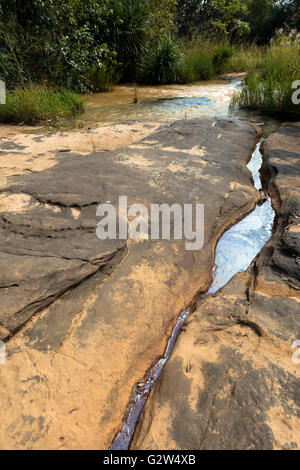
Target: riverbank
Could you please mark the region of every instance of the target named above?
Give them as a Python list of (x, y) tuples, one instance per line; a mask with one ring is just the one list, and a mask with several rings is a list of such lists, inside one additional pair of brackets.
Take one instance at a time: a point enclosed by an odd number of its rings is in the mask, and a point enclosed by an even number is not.
[(105, 93), (97, 93), (84, 95), (85, 111), (83, 115), (75, 120), (65, 121), (63, 126), (61, 123), (31, 126), (21, 125), (20, 126), (0, 124), (0, 135), (5, 136), (27, 133), (39, 133), (44, 134), (61, 132), (73, 134), (77, 132), (87, 132), (92, 129), (116, 123), (132, 121), (149, 121), (165, 123), (170, 123), (179, 119), (206, 118), (217, 116), (248, 119), (269, 124), (270, 130), (273, 130), (280, 125), (279, 121), (258, 114), (254, 112), (249, 113), (244, 110), (238, 111), (231, 111), (230, 104), (233, 96), (240, 88), (244, 74), (227, 74), (216, 80), (198, 82), (186, 85), (142, 86), (138, 87), (138, 102), (134, 104), (135, 94), (135, 89), (132, 84), (116, 85), (112, 91)]
[[(249, 47), (238, 47), (233, 54), (225, 60), (223, 65), (207, 74), (200, 72), (206, 66), (208, 58), (213, 62), (215, 56), (210, 54), (212, 45), (206, 50), (201, 48), (201, 40), (190, 48), (186, 46), (192, 65), (198, 72), (190, 75), (190, 79), (182, 80), (171, 80), (159, 85), (152, 84), (124, 84), (111, 86), (105, 92), (80, 95), (70, 91), (43, 86), (33, 85), (20, 87), (7, 94), (7, 104), (0, 106), (0, 122), (6, 123), (10, 122), (24, 124), (42, 123), (52, 128), (68, 128), (82, 126), (88, 120), (101, 122), (118, 122), (125, 119), (141, 119), (159, 121), (163, 114), (169, 113), (169, 120), (183, 119), (197, 117), (210, 117), (214, 113), (205, 113), (205, 106), (215, 106), (214, 111), (215, 115), (229, 115), (229, 105), (233, 114), (238, 115), (255, 113), (280, 119), (298, 120), (300, 108), (292, 98), (296, 92), (293, 84), (297, 81), (299, 70), (299, 43), (274, 44), (265, 48)], [(184, 101), (171, 102), (166, 100), (185, 97), (190, 98), (202, 97), (202, 100)], [(218, 50), (216, 43), (213, 50)], [(146, 116), (146, 106), (148, 106), (148, 112)]]

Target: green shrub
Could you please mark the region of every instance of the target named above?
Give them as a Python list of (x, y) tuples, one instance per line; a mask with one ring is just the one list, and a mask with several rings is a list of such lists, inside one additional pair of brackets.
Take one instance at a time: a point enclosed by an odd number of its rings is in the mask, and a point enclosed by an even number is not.
[(80, 96), (70, 91), (63, 89), (57, 91), (53, 91), (44, 86), (38, 85), (32, 85), (17, 88), (12, 92), (8, 92), (7, 97), (6, 104), (0, 105), (0, 122), (33, 124), (40, 121), (49, 120), (54, 120), (58, 118), (69, 118), (74, 117), (82, 113), (84, 109), (83, 100)]
[(106, 92), (111, 91), (114, 85), (120, 80), (121, 76), (116, 67), (103, 65), (101, 66), (97, 66), (91, 67), (88, 73), (88, 82), (93, 90), (93, 91), (98, 92)]
[(140, 78), (143, 82), (153, 84), (162, 84), (181, 83), (183, 80), (183, 56), (177, 43), (172, 39), (170, 35), (166, 34), (159, 40), (157, 44), (153, 44), (151, 49), (145, 56), (141, 67)]
[(197, 81), (198, 80), (209, 80), (224, 72), (239, 71), (241, 70), (234, 70), (235, 66), (231, 63), (235, 56), (236, 50), (229, 46), (220, 44), (213, 40), (201, 37), (199, 37), (187, 42), (182, 43), (182, 49), (184, 56), (184, 74), (185, 82)]
[(241, 92), (235, 95), (232, 102), (232, 106), (257, 110), (265, 114), (272, 115), (288, 115), (295, 118), (300, 116), (300, 107), (292, 103), (292, 95), (295, 91), (292, 87), (293, 82), (299, 79), (300, 73), (300, 46), (295, 44), (287, 46), (272, 46), (267, 49), (260, 65), (259, 69), (250, 71), (244, 84)]
[(213, 59), (213, 61), (214, 69), (217, 74), (224, 72), (225, 68), (225, 66), (228, 62), (230, 58), (234, 55), (234, 51), (233, 50), (230, 46), (222, 45), (218, 45), (215, 52)]

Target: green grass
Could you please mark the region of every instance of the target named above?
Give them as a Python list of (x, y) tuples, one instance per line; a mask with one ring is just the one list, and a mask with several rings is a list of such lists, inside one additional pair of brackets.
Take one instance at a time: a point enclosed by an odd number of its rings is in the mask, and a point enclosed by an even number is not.
[(265, 48), (252, 45), (245, 46), (241, 45), (235, 47), (233, 56), (229, 60), (225, 67), (225, 72), (229, 73), (236, 72), (236, 73), (243, 72), (248, 72), (256, 69), (260, 67), (265, 53)]
[(196, 38), (191, 41), (187, 41), (178, 43), (167, 34), (156, 45), (152, 46), (145, 56), (142, 65), (139, 80), (141, 82), (155, 84), (182, 83), (188, 83), (200, 80), (208, 80), (213, 78), (226, 71), (226, 68), (234, 53), (234, 49), (226, 44), (222, 44), (203, 38)]
[(235, 52), (234, 48), (227, 44), (221, 44), (215, 41), (199, 37), (190, 41), (181, 43), (180, 47), (183, 59), (183, 63), (181, 77), (181, 82), (186, 83), (202, 80), (210, 80), (227, 71), (228, 71), (231, 59)]
[(291, 88), (294, 81), (299, 80), (300, 74), (300, 46), (295, 44), (293, 45), (289, 44), (284, 46), (280, 45), (271, 46), (265, 50), (264, 56), (259, 60), (259, 67), (250, 70), (244, 84), (241, 92), (235, 94), (232, 103), (232, 107), (237, 107), (255, 110), (267, 115), (271, 115), (275, 116), (279, 115), (294, 118), (299, 118), (300, 114), (300, 106), (292, 103), (292, 94), (296, 91)]
[(209, 80), (215, 76), (214, 57), (216, 52), (217, 46), (214, 42), (199, 38), (192, 41), (187, 42), (182, 45), (182, 49), (184, 57), (184, 77), (186, 82), (191, 82), (199, 80)]
[(55, 91), (48, 88), (42, 85), (31, 85), (16, 88), (14, 91), (7, 93), (6, 104), (0, 106), (0, 122), (18, 124), (16, 123), (33, 124), (43, 121), (54, 121), (63, 118), (72, 118), (81, 114), (84, 109), (84, 103), (82, 98), (75, 93), (68, 90), (62, 89)]
[(256, 46), (248, 45), (240, 45), (232, 47), (225, 43), (221, 44), (215, 41), (199, 37), (191, 41), (182, 44), (182, 49), (184, 57), (185, 69), (185, 77), (187, 82), (202, 80), (208, 80), (214, 78), (223, 73), (232, 73), (247, 72), (258, 68), (261, 64), (265, 50)]

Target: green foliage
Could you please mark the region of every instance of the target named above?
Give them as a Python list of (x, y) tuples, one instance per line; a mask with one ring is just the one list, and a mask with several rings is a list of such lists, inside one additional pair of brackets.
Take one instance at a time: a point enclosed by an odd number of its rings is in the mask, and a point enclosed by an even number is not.
[(8, 0), (0, 7), (0, 77), (6, 81), (9, 88), (25, 83), (46, 81), (50, 84), (66, 87), (81, 92), (93, 91), (93, 81), (89, 81), (89, 70), (97, 70), (102, 74), (108, 62), (117, 61), (120, 68), (126, 73), (133, 72), (145, 47), (148, 36), (148, 26), (150, 22), (150, 13), (147, 0)]
[(176, 16), (176, 22), (180, 36), (181, 35), (190, 37), (194, 35), (199, 35), (221, 40), (227, 39), (232, 40), (237, 40), (244, 39), (249, 35), (250, 27), (247, 16), (248, 12), (248, 2), (251, 0), (179, 0), (178, 8)]
[(184, 77), (186, 82), (191, 82), (199, 80), (208, 80), (214, 77), (215, 73), (214, 63), (213, 61), (216, 49), (216, 45), (213, 41), (201, 38), (197, 38), (187, 42), (183, 43), (184, 65)]
[(12, 92), (8, 92), (7, 97), (6, 104), (0, 105), (0, 122), (4, 122), (33, 124), (40, 121), (45, 121), (54, 120), (58, 118), (69, 118), (74, 117), (82, 113), (84, 109), (83, 103), (83, 99), (76, 94), (70, 91), (64, 89), (60, 89), (56, 91), (51, 90), (44, 86), (40, 85), (31, 85), (17, 88)]
[(177, 43), (172, 39), (170, 35), (165, 34), (153, 48), (145, 55), (140, 74), (140, 79), (146, 83), (157, 84), (163, 84), (178, 83), (182, 82), (183, 66), (183, 56)]
[(89, 68), (97, 66), (101, 67), (104, 54), (104, 49), (100, 46), (95, 45), (87, 26), (85, 26), (73, 32), (70, 36), (64, 36), (59, 39), (59, 48), (56, 43), (53, 47), (49, 44), (49, 56), (51, 67), (50, 73), (51, 83), (81, 92), (93, 90), (89, 86), (87, 77)]
[(248, 0), (249, 8), (248, 20), (251, 26), (251, 30), (249, 40), (259, 45), (267, 45), (278, 29), (282, 28), (291, 17), (292, 16), (289, 11), (289, 3), (285, 2), (270, 0)]
[[(144, 80), (149, 83), (185, 82), (210, 78), (225, 71), (242, 71), (255, 69), (262, 54), (252, 46), (247, 45), (247, 41), (263, 44), (268, 43), (278, 29), (288, 38), (300, 29), (299, 0), (80, 0), (0, 0), (0, 78), (5, 81), (8, 89), (33, 83), (40, 83), (81, 92), (107, 91), (120, 79), (130, 81)], [(177, 33), (185, 38), (178, 42)]]
[(224, 72), (247, 72), (259, 68), (261, 65), (265, 50), (264, 48), (253, 45), (239, 45), (234, 48), (234, 53), (227, 63), (224, 68)]
[(231, 71), (230, 59), (234, 57), (235, 51), (233, 48), (225, 44), (221, 45), (215, 41), (200, 37), (184, 43), (183, 47), (184, 59), (184, 76), (186, 82), (201, 80), (208, 80), (213, 78), (222, 73)]
[(300, 73), (300, 46), (296, 44), (287, 47), (274, 45), (268, 48), (265, 53), (260, 65), (260, 69), (252, 70), (249, 74), (240, 93), (237, 93), (234, 97), (232, 105), (250, 109), (258, 110), (264, 114), (275, 115), (279, 114), (284, 115), (289, 115), (293, 117), (300, 116), (300, 107), (292, 103), (292, 95), (294, 91), (292, 87), (293, 82), (299, 79)]
[(248, 11), (248, 4), (247, 0), (213, 0), (213, 6), (215, 13), (214, 17), (211, 19), (210, 23), (216, 37), (223, 38), (229, 38), (229, 39), (246, 37), (250, 32), (250, 28), (249, 24), (246, 20)]
[(174, 16), (176, 12), (178, 4), (178, 0), (150, 0), (150, 9), (151, 13), (150, 26), (150, 32), (151, 38), (157, 38), (163, 34), (167, 33), (171, 34), (174, 30)]
[(232, 42), (247, 42), (262, 45), (268, 44), (275, 33), (280, 28), (288, 29), (296, 28), (299, 32), (300, 28), (300, 0), (178, 0), (178, 5), (175, 17), (176, 27), (180, 36), (191, 38), (196, 35), (200, 35), (220, 40), (228, 39)]
[(33, 81), (46, 81), (50, 83), (80, 91), (88, 91), (86, 80), (86, 68), (101, 63), (104, 50), (86, 19), (80, 16), (79, 4), (85, 4), (85, 13), (94, 7), (95, 21), (100, 13), (99, 8), (96, 8), (99, 2), (95, 0), (73, 0), (6, 0), (0, 12), (0, 74), (6, 81), (8, 87), (12, 88), (19, 84), (29, 83)]
[(92, 89), (96, 92), (106, 92), (111, 91), (114, 85), (119, 81), (121, 76), (117, 69), (117, 64), (109, 63), (100, 65), (94, 66), (89, 69), (87, 78), (88, 82)]
[(134, 79), (136, 74), (136, 68), (140, 58), (145, 49), (149, 33), (150, 15), (149, 5), (147, 0), (110, 0), (110, 4), (111, 8), (108, 20), (108, 34), (106, 38), (106, 42), (110, 48), (117, 52), (117, 59), (121, 66), (122, 72), (126, 79)]
[(296, 28), (299, 32), (300, 28), (300, 0), (292, 0), (288, 8), (288, 20), (289, 24), (292, 28)]
[(216, 73), (221, 73), (224, 71), (225, 67), (229, 60), (234, 54), (234, 53), (233, 49), (229, 46), (223, 45), (218, 45), (216, 49), (213, 61), (214, 68)]
[(233, 48), (228, 44), (221, 44), (215, 40), (208, 39), (201, 37), (195, 38), (190, 41), (182, 41), (178, 44), (167, 34), (150, 52), (149, 50), (145, 56), (141, 69), (139, 78), (140, 82), (144, 82), (153, 84), (158, 83), (187, 83), (202, 80), (210, 80), (225, 72), (246, 72), (250, 70), (255, 70), (261, 65), (264, 55), (264, 49), (253, 46), (245, 46), (239, 45)]
[(179, 37), (190, 39), (195, 36), (202, 36), (208, 31), (210, 20), (213, 18), (214, 14), (213, 0), (178, 0), (177, 10), (175, 16), (175, 25), (179, 35)]

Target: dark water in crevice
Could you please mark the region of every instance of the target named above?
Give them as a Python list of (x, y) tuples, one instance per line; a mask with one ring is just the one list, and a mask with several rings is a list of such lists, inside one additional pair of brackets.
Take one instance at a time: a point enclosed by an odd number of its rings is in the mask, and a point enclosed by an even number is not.
[[(237, 273), (246, 271), (272, 235), (272, 231), (275, 218), (275, 211), (273, 210), (270, 197), (263, 192), (260, 171), (263, 159), (260, 150), (260, 142), (259, 142), (248, 165), (249, 170), (251, 171), (255, 188), (260, 191), (265, 202), (257, 204), (256, 208), (246, 217), (223, 234), (217, 245), (214, 272), (214, 280), (207, 294), (212, 296), (228, 283)], [(163, 357), (156, 362), (147, 373), (145, 378), (136, 385), (122, 428), (111, 445), (110, 450), (128, 450), (141, 414), (155, 383), (159, 377), (174, 348), (177, 338), (186, 319), (193, 312), (188, 309), (181, 313), (173, 330)]]
[(191, 310), (187, 309), (181, 313), (173, 330), (166, 349), (164, 356), (155, 363), (147, 373), (143, 381), (139, 382), (136, 386), (133, 396), (129, 406), (129, 410), (122, 428), (121, 430), (115, 438), (109, 450), (128, 450), (132, 439), (137, 423), (155, 383), (159, 377), (174, 348), (176, 340), (186, 319), (191, 312)]

